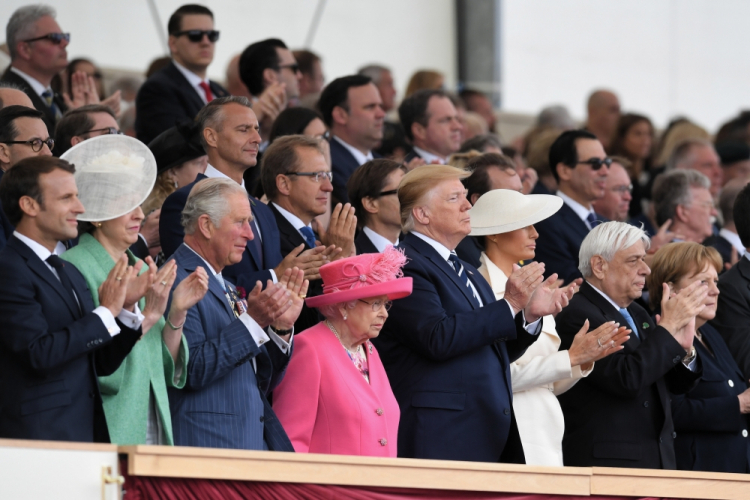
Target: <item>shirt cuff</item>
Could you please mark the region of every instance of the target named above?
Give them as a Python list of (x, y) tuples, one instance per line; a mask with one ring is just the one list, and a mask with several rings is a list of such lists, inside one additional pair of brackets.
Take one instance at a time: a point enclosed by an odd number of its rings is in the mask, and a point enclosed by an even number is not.
[[(533, 335), (537, 335), (540, 331), (539, 327), (542, 320), (542, 318), (540, 318), (534, 322), (530, 324), (526, 322), (524, 310), (521, 312), (523, 319), (524, 328), (529, 334)], [(512, 316), (515, 318), (516, 314), (513, 308), (507, 300), (503, 299), (508, 306)]]
[(697, 356), (688, 364), (686, 365), (682, 364), (685, 366), (692, 372), (696, 372), (697, 370)]
[(276, 270), (271, 269), (269, 271), (271, 275), (273, 283), (275, 284), (279, 282), (278, 281), (275, 271)]
[(293, 331), (288, 342), (284, 340), (269, 326), (267, 329), (268, 334), (270, 338), (279, 348), (284, 354), (289, 355), (290, 353), (290, 349), (294, 335)]
[(133, 313), (124, 309), (121, 310), (117, 317), (120, 321), (129, 328), (136, 330), (140, 329), (141, 324), (145, 318), (141, 312), (137, 303), (136, 302)]
[(93, 313), (100, 317), (101, 320), (111, 337), (115, 336), (121, 332), (121, 328), (117, 324), (114, 317), (109, 309), (103, 306), (100, 306), (94, 309)]
[(259, 347), (271, 340), (264, 330), (259, 326), (255, 320), (246, 313), (244, 313), (239, 316), (239, 318), (246, 327), (248, 331), (256, 343), (257, 346)]

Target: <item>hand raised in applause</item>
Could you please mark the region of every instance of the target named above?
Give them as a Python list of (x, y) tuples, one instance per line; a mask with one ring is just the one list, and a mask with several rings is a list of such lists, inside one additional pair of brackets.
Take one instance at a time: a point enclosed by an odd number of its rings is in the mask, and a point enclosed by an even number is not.
[(566, 307), (582, 281), (581, 279), (575, 280), (563, 288), (558, 285), (557, 274), (552, 274), (549, 278), (542, 283), (534, 292), (529, 302), (528, 306), (524, 310), (526, 321), (531, 323), (544, 316), (549, 315), (556, 315)]
[(570, 359), (571, 367), (580, 365), (582, 370), (587, 370), (591, 369), (594, 362), (618, 351), (623, 349), (622, 344), (629, 339), (630, 329), (612, 321), (603, 324), (593, 331), (589, 332), (589, 321), (586, 319), (583, 326), (575, 336), (573, 341), (568, 351)]
[(123, 254), (108, 275), (106, 280), (99, 287), (98, 292), (100, 305), (107, 308), (115, 317), (120, 314), (124, 304), (130, 282), (135, 276), (137, 272), (134, 266), (128, 266), (127, 255)]
[(341, 252), (341, 248), (338, 248), (332, 245), (328, 247), (322, 246), (317, 246), (314, 248), (305, 250), (305, 244), (300, 244), (285, 257), (274, 270), (277, 277), (283, 276), (287, 269), (298, 268), (304, 272), (305, 279), (310, 280), (320, 279), (319, 268), (330, 261)]
[(670, 332), (673, 336), (687, 352), (692, 348), (695, 331), (695, 317), (703, 309), (705, 299), (708, 294), (708, 287), (700, 281), (696, 281), (676, 293), (671, 292), (668, 284), (663, 283), (661, 307), (662, 312), (661, 317), (657, 319), (658, 324)]
[(247, 303), (247, 314), (251, 317), (264, 329), (273, 323), (275, 319), (280, 317), (292, 306), (291, 293), (283, 283), (275, 283), (268, 279), (266, 289), (262, 290), (261, 282), (257, 281), (255, 287), (247, 293), (246, 299)]
[(504, 297), (513, 309), (516, 314), (523, 310), (525, 310), (535, 290), (543, 281), (544, 263), (533, 262), (523, 267), (521, 267), (516, 264), (513, 265), (513, 270), (506, 284)]
[(316, 225), (318, 234), (323, 245), (328, 246), (333, 246), (343, 249), (341, 253), (333, 257), (331, 260), (356, 255), (356, 249), (354, 243), (357, 219), (355, 215), (355, 209), (348, 203), (344, 205), (340, 203), (333, 209), (328, 229), (324, 228), (315, 221), (312, 223)]
[(273, 330), (288, 330), (292, 328), (302, 309), (308, 289), (309, 281), (306, 279), (303, 271), (297, 268), (287, 269), (279, 281), (279, 284), (285, 287), (290, 293), (289, 299), (291, 302), (290, 307), (282, 314), (276, 318), (272, 324)]

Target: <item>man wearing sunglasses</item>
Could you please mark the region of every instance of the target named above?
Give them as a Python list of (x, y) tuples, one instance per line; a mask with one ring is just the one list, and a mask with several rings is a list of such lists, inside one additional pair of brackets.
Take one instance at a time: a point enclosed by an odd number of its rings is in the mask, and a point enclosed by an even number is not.
[[(29, 107), (18, 105), (9, 105), (0, 110), (0, 180), (7, 170), (24, 158), (39, 156), (52, 156), (51, 150), (54, 145), (54, 140), (50, 139), (46, 126), (42, 118), (42, 112)], [(0, 206), (0, 250), (4, 247), (7, 241), (12, 235), (14, 229)]]
[(545, 278), (556, 272), (566, 284), (581, 276), (578, 266), (579, 246), (592, 228), (608, 220), (594, 211), (593, 202), (605, 195), (607, 178), (612, 160), (608, 158), (600, 141), (590, 132), (583, 130), (570, 130), (560, 135), (551, 146), (549, 154), (549, 165), (558, 184), (557, 196), (563, 198), (564, 204), (556, 214), (536, 224), (539, 237), (537, 241), (536, 260), (545, 264)]
[(11, 64), (0, 80), (18, 86), (29, 96), (35, 108), (43, 113), (43, 120), (47, 129), (47, 135), (53, 135), (56, 123), (67, 109), (63, 98), (52, 90), (51, 83), (53, 77), (66, 68), (68, 62), (66, 48), (70, 41), (70, 33), (63, 33), (55, 18), (56, 14), (54, 8), (44, 5), (29, 5), (17, 9), (12, 15), (6, 28), (7, 34), (7, 43), (11, 58)]
[(227, 90), (217, 83), (207, 79), (207, 69), (214, 57), (215, 44), (219, 38), (219, 32), (214, 29), (213, 12), (202, 5), (188, 4), (177, 9), (169, 19), (168, 26), (169, 37), (168, 42), (172, 60), (166, 67), (152, 75), (139, 90), (136, 100), (136, 117), (135, 128), (137, 138), (147, 144), (161, 133), (182, 121), (192, 121), (203, 107), (214, 99), (228, 95)]

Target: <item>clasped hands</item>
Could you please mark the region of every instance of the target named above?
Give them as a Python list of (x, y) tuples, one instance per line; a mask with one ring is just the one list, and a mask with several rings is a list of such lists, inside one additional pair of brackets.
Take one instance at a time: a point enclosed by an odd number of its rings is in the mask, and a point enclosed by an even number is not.
[(557, 274), (553, 274), (545, 281), (543, 277), (545, 267), (544, 263), (533, 262), (523, 267), (514, 264), (512, 273), (507, 281), (504, 298), (510, 305), (515, 313), (523, 311), (525, 319), (528, 323), (532, 323), (546, 315), (555, 315), (568, 305), (569, 301), (583, 280), (578, 279), (563, 287), (559, 286)]

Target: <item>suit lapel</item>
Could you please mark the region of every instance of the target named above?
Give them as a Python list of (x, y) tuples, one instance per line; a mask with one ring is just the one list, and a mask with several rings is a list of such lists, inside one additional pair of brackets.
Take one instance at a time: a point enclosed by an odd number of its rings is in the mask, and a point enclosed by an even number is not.
[[(246, 247), (249, 252), (250, 256), (253, 261), (255, 265), (256, 269), (263, 269), (262, 260), (262, 256), (258, 254), (258, 250), (252, 240), (248, 240)], [(252, 197), (249, 197), (250, 202), (254, 221), (257, 225), (258, 229), (262, 232), (257, 214)], [(263, 245), (263, 241), (261, 241), (261, 248)], [(254, 228), (253, 230), (254, 234), (255, 232)]]
[[(585, 280), (579, 292), (584, 294), (589, 300), (601, 310), (606, 320), (610, 321), (614, 321), (618, 323), (622, 326), (629, 326), (626, 320), (612, 304)], [(640, 344), (641, 340), (635, 335), (631, 335), (630, 339), (624, 344), (632, 349), (637, 348)], [(638, 329), (637, 319), (630, 313)], [(594, 330), (593, 325), (589, 330)], [(641, 334), (639, 329), (639, 335)]]
[(193, 108), (198, 110), (202, 109), (205, 105), (195, 89), (174, 64), (171, 62), (165, 69), (166, 74), (167, 72), (169, 78), (173, 81), (178, 82), (181, 87), (186, 98), (190, 100)]
[[(276, 219), (282, 242), (286, 240), (286, 241), (290, 242), (292, 247), (300, 246), (298, 245), (304, 242), (306, 250), (310, 248), (300, 233), (292, 225), (276, 208), (273, 204), (269, 203), (269, 206), (273, 212)], [(282, 253), (285, 253), (282, 246)]]
[(564, 202), (561, 208), (560, 213), (565, 219), (569, 227), (575, 231), (581, 238), (585, 238), (589, 231), (588, 227), (586, 225), (575, 212), (572, 208), (565, 203)]
[(207, 266), (201, 257), (183, 243), (175, 253), (173, 257), (184, 270), (191, 274), (198, 267), (203, 267), (209, 276), (209, 290), (222, 305), (224, 310), (234, 318), (234, 312), (231, 307), (225, 293), (218, 280)]

